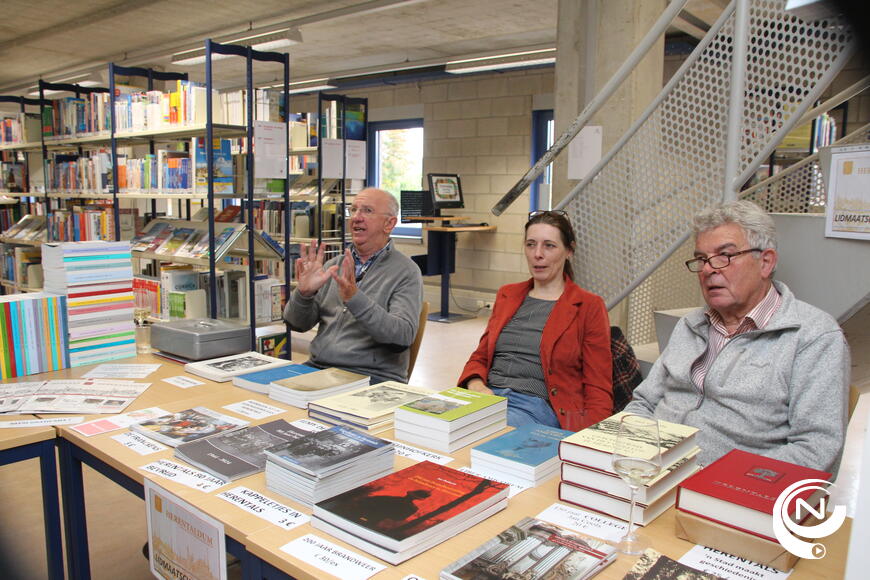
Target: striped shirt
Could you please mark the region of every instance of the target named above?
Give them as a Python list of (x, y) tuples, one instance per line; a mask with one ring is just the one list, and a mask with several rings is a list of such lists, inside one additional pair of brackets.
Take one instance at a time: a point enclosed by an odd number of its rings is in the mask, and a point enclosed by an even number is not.
[(363, 262), (354, 245), (350, 244), (351, 253), (354, 261), (355, 271), (355, 278), (356, 282), (360, 282), (362, 278), (371, 265), (380, 257), (392, 242), (390, 239), (385, 246), (376, 252), (365, 262)]
[(721, 350), (735, 336), (754, 330), (764, 328), (769, 322), (779, 307), (783, 298), (772, 284), (770, 289), (763, 299), (743, 318), (738, 327), (733, 333), (729, 334), (721, 315), (715, 310), (708, 308), (705, 313), (710, 323), (707, 349), (702, 356), (695, 360), (692, 366), (691, 373), (693, 382), (697, 388), (703, 392), (705, 377)]

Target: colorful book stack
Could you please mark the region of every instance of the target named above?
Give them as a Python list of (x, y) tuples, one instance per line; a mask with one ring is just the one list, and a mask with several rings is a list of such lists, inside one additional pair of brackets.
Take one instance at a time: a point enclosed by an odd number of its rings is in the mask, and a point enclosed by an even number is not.
[(395, 410), (395, 435), (397, 439), (443, 452), (451, 453), (456, 450), (505, 428), (507, 424), (507, 398), (476, 392), (463, 388), (455, 387), (405, 404)]
[(613, 561), (617, 555), (614, 547), (602, 540), (538, 519), (526, 517), (442, 570), (439, 576), (441, 580), (453, 580), (511, 578), (550, 578), (564, 580), (585, 580), (592, 577)]
[(67, 325), (69, 336), (69, 360), (72, 367), (135, 356), (134, 299), (132, 284), (133, 275), (129, 242), (86, 241), (43, 244), (42, 249), (42, 262), (44, 273), (44, 291), (67, 296)]
[(315, 503), (390, 473), (393, 468), (393, 443), (346, 427), (337, 426), (326, 430), (310, 433), (297, 439), (266, 449), (265, 477), (268, 488), (309, 506)]
[[(307, 408), (309, 403), (345, 392), (369, 386), (370, 377), (341, 369), (331, 368), (318, 370), (305, 367), (315, 372), (298, 373), (294, 376), (273, 379), (268, 388), (269, 397), (287, 404), (301, 408)], [(305, 365), (293, 365), (303, 367)]]
[(63, 369), (70, 366), (67, 337), (67, 300), (65, 296), (54, 296), (43, 293), (0, 295), (0, 378), (4, 379)]
[(401, 470), (316, 504), (312, 514), (311, 525), (392, 564), (398, 564), (466, 530), (506, 507), (508, 502), (508, 486), (445, 466), (425, 461)]
[[(628, 521), (630, 506), (630, 488), (612, 468), (612, 456), (621, 418), (625, 412), (616, 414), (560, 441), (559, 456), (563, 462), (559, 496), (561, 500)], [(678, 484), (697, 470), (697, 457), (699, 449), (694, 443), (697, 428), (659, 420), (659, 426), (662, 466), (661, 474), (637, 491), (637, 503), (635, 507), (635, 523), (645, 526), (675, 503)]]
[(543, 425), (531, 424), (516, 428), (512, 431), (472, 448), (470, 453), (472, 468), (477, 473), (489, 474), (501, 480), (516, 481), (525, 486), (534, 487), (558, 473), (560, 468), (558, 453), (560, 441), (574, 432)]
[(394, 423), (394, 412), (396, 408), (429, 395), (432, 392), (422, 388), (391, 381), (381, 383), (310, 402), (308, 407), (309, 416), (316, 420), (334, 425), (342, 425), (373, 433), (378, 433), (392, 428)]

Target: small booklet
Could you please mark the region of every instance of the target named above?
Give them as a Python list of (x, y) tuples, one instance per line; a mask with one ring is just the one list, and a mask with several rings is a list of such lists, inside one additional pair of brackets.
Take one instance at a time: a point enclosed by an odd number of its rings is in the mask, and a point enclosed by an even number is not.
[(169, 446), (176, 447), (181, 444), (213, 435), (238, 429), (248, 424), (246, 421), (225, 415), (203, 407), (197, 407), (169, 414), (131, 425), (130, 429)]

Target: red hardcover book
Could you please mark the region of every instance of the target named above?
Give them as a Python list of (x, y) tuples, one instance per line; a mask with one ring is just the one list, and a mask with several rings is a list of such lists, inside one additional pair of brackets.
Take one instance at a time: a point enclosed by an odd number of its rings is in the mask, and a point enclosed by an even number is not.
[(238, 215), (240, 214), (241, 210), (241, 205), (229, 205), (216, 215), (214, 219), (215, 222), (233, 222)]
[[(792, 484), (805, 479), (829, 480), (832, 474), (821, 471), (735, 449), (683, 481), (679, 486), (676, 505), (677, 509), (763, 538), (777, 543), (773, 529), (773, 511), (777, 497)], [(803, 509), (797, 510), (797, 500), (800, 499), (817, 509), (824, 490), (808, 490), (797, 495), (787, 510), (793, 521), (800, 522), (811, 514)]]
[(506, 502), (508, 487), (503, 484), (430, 462), (424, 461), (318, 503), (313, 508), (313, 527), (330, 529), (330, 525), (347, 534), (340, 538), (367, 549), (372, 545), (397, 554), (395, 560), (388, 554), (380, 555), (394, 561), (403, 559), (401, 552), (413, 552), (415, 547), (441, 541), (476, 523), (475, 516)]

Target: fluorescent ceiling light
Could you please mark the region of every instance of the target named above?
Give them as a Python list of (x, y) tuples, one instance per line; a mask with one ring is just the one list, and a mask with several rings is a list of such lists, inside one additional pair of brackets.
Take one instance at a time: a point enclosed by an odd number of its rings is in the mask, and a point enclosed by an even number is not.
[[(274, 31), (269, 33), (237, 38), (225, 42), (225, 44), (233, 44), (251, 47), (256, 50), (263, 51), (269, 51), (301, 43), (303, 41), (301, 31), (297, 28), (286, 28), (278, 31)], [(190, 66), (205, 63), (205, 48), (198, 48), (177, 53), (172, 56), (172, 63), (181, 66)], [(212, 61), (230, 58), (235, 55), (212, 53)]]
[(556, 63), (556, 48), (538, 50), (484, 57), (457, 60), (448, 62), (445, 69), (448, 73), (457, 74), (499, 70), (524, 67), (537, 66)]
[(325, 84), (319, 85), (314, 85), (302, 87), (295, 87), (289, 89), (288, 94), (299, 94), (306, 93), (315, 92), (323, 90), (329, 90), (337, 88), (335, 85)]

